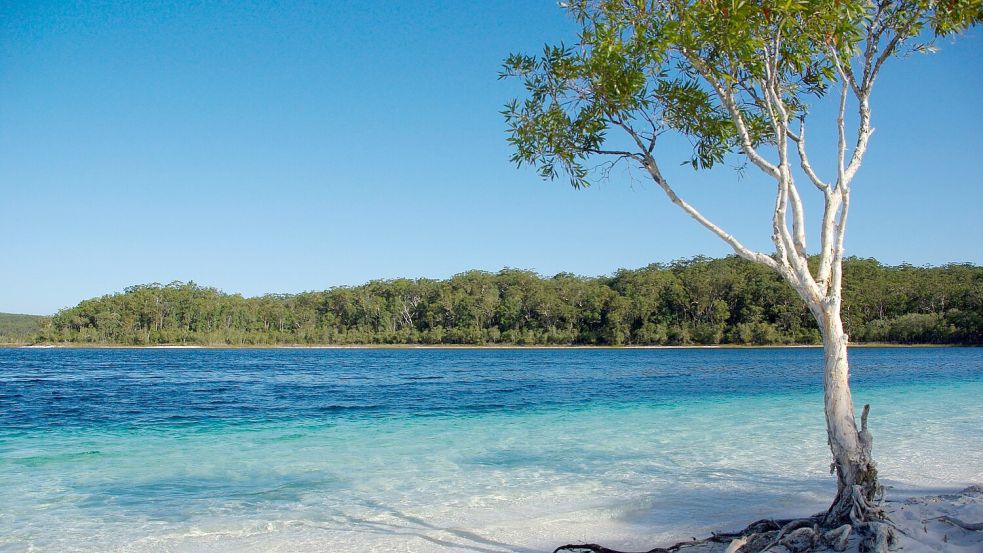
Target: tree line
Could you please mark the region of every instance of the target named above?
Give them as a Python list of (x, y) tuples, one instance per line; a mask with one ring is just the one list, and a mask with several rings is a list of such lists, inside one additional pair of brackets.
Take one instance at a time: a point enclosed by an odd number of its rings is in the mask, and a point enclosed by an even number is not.
[[(375, 280), (362, 285), (294, 294), (272, 294), (249, 298), (188, 282), (131, 286), (123, 292), (87, 300), (43, 320), (36, 341), (54, 343), (250, 345), (307, 344), (505, 344), (528, 345), (612, 345), (811, 344), (821, 342), (818, 328), (800, 298), (769, 269), (733, 256), (719, 259), (701, 257), (616, 272), (613, 276), (583, 277), (564, 272), (548, 278), (531, 271), (506, 268), (498, 272), (468, 271), (445, 280), (425, 279)], [(873, 259), (849, 258), (845, 262), (843, 319), (853, 342), (983, 344), (983, 267), (969, 264), (951, 264), (939, 267), (886, 266)]]
[(37, 337), (40, 329), (39, 324), (41, 317), (33, 315), (29, 315), (5, 313), (0, 313), (0, 344), (4, 344), (23, 343), (28, 342)]

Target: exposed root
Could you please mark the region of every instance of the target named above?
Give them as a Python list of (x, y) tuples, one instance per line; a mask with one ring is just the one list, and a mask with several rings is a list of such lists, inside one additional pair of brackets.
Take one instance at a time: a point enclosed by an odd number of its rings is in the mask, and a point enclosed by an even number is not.
[(737, 553), (747, 542), (747, 538), (743, 537), (739, 537), (732, 540), (728, 546), (724, 553)]
[[(862, 553), (886, 553), (896, 544), (896, 536), (892, 526), (879, 508), (875, 511), (881, 513), (882, 519), (862, 521), (855, 525), (845, 524), (831, 528), (822, 526), (824, 514), (808, 518), (785, 520), (759, 520), (738, 533), (715, 534), (707, 539), (681, 542), (666, 548), (655, 548), (641, 553), (674, 553), (698, 546), (729, 544), (723, 553), (753, 553), (778, 552), (801, 553), (823, 550), (843, 551), (847, 549), (851, 536), (855, 534), (860, 536), (859, 548)], [(568, 544), (558, 548), (553, 552), (590, 553), (629, 553), (594, 544)]]
[[(799, 542), (802, 541), (802, 530), (815, 533), (809, 526), (815, 526), (813, 519), (798, 519), (785, 524), (777, 533), (777, 534), (769, 544), (764, 547), (761, 551), (767, 551), (779, 544), (786, 545), (787, 548), (791, 542), (795, 546), (794, 551), (799, 551), (806, 550), (806, 548), (799, 548)], [(808, 541), (813, 541), (811, 536)], [(793, 539), (793, 534), (797, 536)], [(792, 538), (790, 543), (789, 539)]]
[[(583, 553), (587, 552), (594, 553), (631, 553), (611, 549), (595, 544), (586, 544), (574, 545), (570, 544), (556, 548), (553, 553), (557, 553), (561, 551), (567, 551), (577, 553)], [(702, 540), (687, 542), (681, 542), (668, 548), (657, 548), (644, 552), (637, 553), (675, 553), (685, 548), (703, 544), (712, 541), (712, 538), (707, 540)]]
[[(758, 539), (762, 536), (773, 536), (785, 526), (797, 520), (781, 520), (763, 519), (753, 523), (739, 533), (716, 533), (706, 539), (681, 542), (666, 548), (656, 548), (637, 553), (673, 553), (697, 546), (709, 544), (730, 544), (727, 550), (733, 553), (739, 552), (758, 551), (754, 549), (749, 549), (744, 545), (749, 544), (748, 539)], [(608, 548), (595, 544), (568, 544), (556, 548), (553, 553), (564, 551), (576, 553), (632, 553)], [(730, 547), (734, 545), (735, 540), (742, 543), (731, 551)]]
[(927, 520), (938, 520), (958, 527), (968, 531), (983, 531), (983, 522), (979, 523), (968, 523), (956, 518), (947, 516), (946, 515)]
[(869, 522), (863, 527), (864, 537), (860, 545), (860, 549), (861, 553), (887, 553), (895, 544), (897, 538), (891, 525), (881, 522)]
[[(819, 518), (780, 520), (763, 519), (755, 522), (738, 533), (717, 533), (706, 539), (681, 542), (666, 548), (654, 548), (641, 553), (675, 553), (689, 548), (711, 544), (729, 544), (725, 553), (744, 553), (764, 551), (779, 544), (781, 540), (790, 540), (798, 530), (803, 529), (812, 532)], [(596, 544), (569, 544), (557, 548), (554, 553), (565, 551), (575, 553), (630, 553), (604, 547)], [(796, 534), (794, 540), (801, 539), (802, 534)]]
[(823, 535), (822, 538), (833, 550), (838, 552), (845, 551), (847, 547), (852, 528), (849, 524), (844, 524), (838, 528), (826, 531)]

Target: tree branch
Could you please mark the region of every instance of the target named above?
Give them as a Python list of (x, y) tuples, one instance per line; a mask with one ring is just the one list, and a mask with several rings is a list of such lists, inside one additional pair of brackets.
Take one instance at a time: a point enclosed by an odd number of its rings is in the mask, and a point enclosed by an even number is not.
[(817, 276), (817, 280), (823, 295), (827, 293), (830, 281), (830, 276), (833, 260), (832, 252), (835, 226), (835, 217), (839, 209), (841, 201), (841, 195), (839, 189), (835, 191), (827, 188), (824, 192), (824, 209), (821, 230), (821, 245), (819, 266)]
[[(765, 97), (767, 112), (772, 124), (776, 139), (776, 146), (779, 156), (779, 174), (777, 178), (779, 189), (773, 221), (773, 227), (776, 235), (773, 239), (783, 257), (794, 269), (798, 277), (797, 282), (791, 283), (808, 287), (811, 294), (816, 292), (815, 283), (808, 269), (804, 208), (790, 169), (788, 150), (789, 119), (788, 110), (781, 96), (777, 81), (778, 67), (778, 56), (780, 35), (776, 35), (773, 53), (764, 52), (766, 73), (767, 80), (761, 84)], [(792, 207), (793, 234), (789, 233), (786, 218), (786, 206), (790, 203)], [(789, 256), (789, 249), (793, 255)]]
[(792, 206), (793, 234), (797, 252), (801, 256), (806, 256), (807, 252), (805, 228), (805, 217), (803, 204), (796, 186), (794, 180), (790, 178), (788, 185), (789, 198)]
[(810, 180), (819, 190), (824, 192), (829, 189), (829, 185), (822, 180), (815, 172), (808, 158), (806, 147), (806, 140), (805, 121), (804, 118), (800, 120), (800, 131), (795, 140), (800, 161), (800, 167)]
[(827, 298), (836, 301), (840, 301), (841, 297), (842, 283), (842, 263), (844, 251), (844, 241), (846, 225), (849, 208), (849, 185), (845, 185), (839, 192), (842, 204), (839, 211), (839, 218), (836, 225), (835, 240), (833, 247), (833, 256), (830, 282), (827, 294)]
[(742, 258), (762, 264), (774, 270), (783, 276), (787, 275), (787, 270), (771, 257), (763, 253), (750, 250), (732, 235), (708, 219), (695, 208), (678, 196), (663, 176), (651, 155), (646, 154), (644, 157), (643, 166), (649, 173), (654, 180), (669, 198), (671, 202), (679, 207), (691, 217), (723, 240)]
[(839, 104), (837, 114), (837, 130), (838, 134), (837, 151), (837, 179), (836, 184), (837, 188), (841, 187), (846, 179), (845, 177), (846, 139), (845, 116), (848, 88), (848, 79), (845, 70), (839, 60), (834, 51), (833, 52), (834, 60), (838, 71), (841, 77), (841, 88)]
[(742, 149), (751, 161), (766, 173), (774, 177), (779, 177), (779, 171), (777, 167), (768, 161), (755, 149), (742, 114), (732, 93), (727, 91), (711, 74), (708, 67), (697, 57), (692, 55), (684, 49), (682, 53), (707, 82), (713, 87), (720, 101), (728, 111), (738, 131)]
[(645, 142), (632, 127), (619, 120), (611, 120), (614, 124), (621, 127), (633, 140), (643, 152), (640, 157), (641, 164), (649, 173), (652, 178), (657, 184), (664, 191), (671, 201), (699, 223), (722, 239), (742, 258), (762, 264), (774, 270), (784, 277), (788, 279), (791, 275), (786, 267), (780, 264), (771, 257), (763, 253), (754, 251), (745, 246), (731, 234), (712, 222), (690, 204), (678, 196), (661, 173), (656, 162), (649, 152), (647, 152)]

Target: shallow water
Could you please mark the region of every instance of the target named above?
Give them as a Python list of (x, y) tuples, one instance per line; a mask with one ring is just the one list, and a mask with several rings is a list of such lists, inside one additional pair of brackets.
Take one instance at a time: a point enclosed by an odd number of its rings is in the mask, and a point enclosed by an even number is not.
[[(819, 349), (688, 350), (7, 350), (0, 350), (0, 551), (546, 551), (563, 542), (598, 541), (613, 547), (642, 549), (714, 530), (731, 530), (760, 517), (811, 513), (822, 509), (834, 493), (822, 415)], [(983, 349), (883, 349), (851, 350), (855, 401), (872, 404), (871, 424), (882, 478), (902, 490), (947, 489), (983, 480)]]

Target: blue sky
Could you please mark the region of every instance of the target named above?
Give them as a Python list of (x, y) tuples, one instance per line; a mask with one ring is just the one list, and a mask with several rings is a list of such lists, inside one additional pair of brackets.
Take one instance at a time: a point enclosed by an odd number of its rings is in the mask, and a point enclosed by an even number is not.
[[(44, 314), (136, 283), (190, 280), (247, 295), (317, 289), (399, 276), (443, 278), (471, 268), (497, 270), (505, 266), (593, 275), (682, 257), (728, 254), (726, 247), (667, 202), (657, 188), (623, 171), (585, 191), (539, 180), (533, 171), (510, 165), (500, 108), (517, 91), (516, 84), (496, 80), (501, 61), (510, 51), (538, 51), (544, 43), (573, 38), (574, 25), (553, 2), (372, 2), (288, 3), (234, 2), (187, 5), (165, 2), (38, 3), (5, 3), (0, 26), (0, 234), (3, 238), (0, 311)], [(983, 32), (977, 29), (931, 56), (918, 56), (888, 65), (874, 100), (876, 133), (866, 162), (856, 182), (847, 245), (849, 254), (920, 265), (962, 261), (983, 263), (983, 192), (978, 171), (983, 110)], [(750, 245), (767, 250), (770, 184), (750, 172), (742, 179), (725, 170), (701, 175), (677, 165), (686, 152), (670, 148), (665, 164), (681, 193)]]

